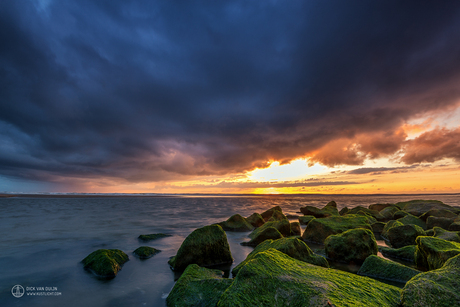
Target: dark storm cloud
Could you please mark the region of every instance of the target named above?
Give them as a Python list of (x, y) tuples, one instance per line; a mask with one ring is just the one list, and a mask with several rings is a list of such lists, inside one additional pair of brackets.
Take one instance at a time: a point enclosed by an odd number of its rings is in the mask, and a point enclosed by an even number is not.
[[(130, 181), (166, 180), (197, 175), (220, 175), (268, 166), (268, 160), (285, 161), (308, 154), (315, 161), (328, 165), (361, 163), (367, 158), (375, 158), (391, 154), (400, 149), (405, 136), (398, 129), (406, 119), (452, 106), (460, 98), (460, 16), (459, 3), (446, 1), (429, 3), (392, 1), (368, 2), (333, 1), (311, 2), (244, 1), (227, 3), (207, 2), (43, 1), (5, 1), (0, 4), (0, 175), (49, 181), (58, 176), (85, 178), (112, 177)], [(340, 144), (344, 150), (335, 151), (331, 144)]]

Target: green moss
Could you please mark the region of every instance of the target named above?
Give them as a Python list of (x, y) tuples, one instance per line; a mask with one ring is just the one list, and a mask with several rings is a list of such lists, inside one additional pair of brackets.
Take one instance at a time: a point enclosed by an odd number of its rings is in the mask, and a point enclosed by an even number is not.
[[(385, 203), (387, 204), (373, 204), (369, 205), (369, 209), (378, 211), (380, 212), (385, 209), (391, 207), (389, 208), (394, 207), (396, 206), (393, 204)], [(399, 208), (398, 209), (399, 211)]]
[(217, 305), (221, 307), (228, 306), (334, 306), (398, 306), (400, 297), (400, 289), (368, 278), (345, 272), (312, 265), (295, 259), (273, 249), (258, 253), (240, 269), (232, 284), (222, 295)]
[(328, 258), (340, 262), (361, 264), (369, 255), (377, 255), (378, 250), (376, 240), (372, 231), (367, 229), (351, 229), (339, 234), (329, 236), (325, 241), (325, 251)]
[(251, 233), (249, 235), (250, 239), (254, 239), (267, 228), (272, 227), (276, 229), (284, 236), (289, 236), (291, 232), (291, 228), (290, 225), (289, 220), (285, 219), (287, 220), (275, 221), (267, 222), (263, 225), (261, 227), (257, 228)]
[(388, 236), (388, 230), (394, 227), (403, 226), (403, 224), (398, 221), (393, 220), (388, 222), (387, 222), (385, 226), (382, 231), (381, 236), (385, 238), (389, 237)]
[(434, 227), (434, 237), (439, 238), (444, 240), (449, 241), (460, 243), (460, 237), (458, 232), (448, 231), (443, 229), (439, 227)]
[(386, 220), (390, 220), (394, 218), (394, 214), (399, 211), (399, 208), (395, 206), (389, 206), (380, 211), (381, 216)]
[(358, 206), (354, 208), (350, 210), (349, 210), (347, 214), (366, 214), (373, 217), (378, 221), (382, 221), (385, 220), (383, 216), (381, 215), (379, 211), (366, 208), (364, 207)]
[(383, 256), (391, 258), (399, 259), (414, 263), (415, 263), (415, 254), (416, 246), (414, 245), (409, 245), (397, 249), (381, 246), (378, 247)]
[(222, 271), (203, 268), (195, 264), (191, 264), (186, 269), (176, 283), (166, 299), (167, 306), (184, 307), (188, 306), (192, 307), (196, 306), (207, 307), (217, 306), (216, 305), (222, 294), (231, 284), (233, 280), (225, 278), (222, 278)]
[(456, 214), (449, 210), (443, 209), (434, 209), (427, 211), (427, 212), (420, 216), (420, 219), (426, 222), (427, 218), (431, 216), (440, 217), (450, 218), (453, 219), (457, 218), (457, 214)]
[(150, 258), (161, 251), (157, 249), (150, 247), (146, 246), (142, 246), (138, 248), (133, 252), (133, 253), (142, 259), (146, 259)]
[(408, 307), (417, 306), (439, 306), (443, 307), (460, 306), (460, 284), (459, 280), (460, 272), (460, 255), (454, 256), (456, 257), (451, 258), (439, 269), (425, 273), (419, 274), (407, 282), (401, 293), (401, 300), (402, 306)]
[(416, 275), (422, 272), (403, 265), (380, 257), (373, 255), (367, 257), (364, 262), (357, 274), (359, 275), (371, 277), (381, 279), (400, 282), (406, 282)]
[(379, 222), (375, 222), (377, 223), (373, 223), (371, 226), (374, 233), (382, 233), (383, 230), (386, 224), (387, 223)]
[(425, 235), (428, 236), (434, 236), (434, 229), (429, 229), (425, 231)]
[(452, 242), (437, 238), (431, 237), (421, 236), (416, 239), (417, 246), (416, 253), (416, 262), (417, 266), (427, 268), (425, 269), (433, 270), (441, 268), (448, 259), (460, 254), (460, 243)]
[(427, 228), (426, 223), (420, 219), (410, 214), (409, 214), (397, 220), (404, 225), (414, 225), (418, 226), (424, 230), (428, 229)]
[(244, 261), (239, 264), (232, 270), (232, 274), (236, 276), (241, 268), (249, 261), (254, 258), (255, 254), (271, 249), (275, 249), (291, 257), (301, 261), (320, 266), (325, 267), (329, 267), (327, 260), (322, 256), (314, 254), (312, 250), (302, 241), (297, 238), (291, 238), (284, 238), (276, 240), (267, 240), (257, 246), (247, 257)]
[[(276, 228), (272, 227), (264, 227), (263, 231), (258, 232), (256, 236), (248, 242), (242, 242), (241, 245), (247, 246), (251, 246), (255, 247), (266, 240), (274, 239), (273, 240), (279, 239), (284, 237), (283, 236)], [(269, 223), (271, 222), (266, 222)]]
[(387, 235), (388, 241), (390, 242), (391, 246), (395, 248), (399, 248), (410, 245), (414, 245), (416, 238), (420, 236), (424, 236), (425, 234), (424, 230), (416, 225), (410, 224), (409, 225), (405, 225), (389, 228)]
[(346, 207), (342, 208), (339, 212), (339, 215), (342, 216), (348, 213), (349, 211), (350, 210)]
[(157, 239), (171, 236), (172, 235), (161, 233), (157, 233), (155, 234), (141, 235), (137, 238), (143, 241), (148, 241), (155, 240)]
[(282, 212), (274, 210), (272, 216), (266, 221), (275, 221), (288, 220), (288, 219)]
[(452, 223), (449, 227), (449, 230), (452, 231), (460, 231), (460, 222), (456, 222)]
[(282, 210), (280, 206), (276, 206), (272, 208), (267, 210), (261, 214), (261, 215), (264, 220), (264, 221), (268, 221), (273, 215), (274, 212), (277, 211), (282, 213)]
[(436, 227), (440, 227), (447, 230), (454, 221), (454, 219), (441, 217), (440, 217), (431, 216), (427, 218), (427, 228), (431, 229), (432, 228)]
[(177, 253), (177, 255), (170, 259), (168, 263), (174, 270), (183, 271), (190, 264), (197, 264), (201, 266), (210, 266), (222, 264), (229, 264), (233, 262), (233, 260), (225, 231), (218, 225), (210, 225), (195, 230), (184, 240)]
[(103, 278), (114, 278), (121, 269), (122, 265), (130, 259), (123, 251), (116, 249), (100, 249), (93, 252), (83, 259), (82, 262), (85, 268), (91, 271), (96, 275)]
[(229, 231), (244, 232), (248, 231), (252, 231), (254, 228), (245, 218), (238, 214), (234, 214), (236, 215), (231, 216), (228, 220), (220, 223), (219, 224), (224, 230)]
[(298, 219), (300, 224), (303, 225), (308, 225), (308, 224), (311, 220), (315, 219), (315, 217), (310, 215), (305, 215), (307, 216), (300, 216)]
[(411, 214), (416, 216), (420, 216), (426, 212), (433, 209), (446, 209), (448, 210), (452, 208), (451, 206), (445, 204), (440, 201), (434, 200), (411, 200), (413, 201), (400, 202), (395, 205), (399, 207), (403, 210)]
[(260, 214), (256, 213), (253, 213), (252, 215), (245, 219), (249, 222), (253, 227), (258, 227), (262, 226), (265, 222), (263, 218)]
[(337, 209), (337, 205), (334, 201), (330, 201), (326, 206), (321, 209), (311, 206), (307, 206), (299, 209), (305, 215), (311, 215), (317, 218), (322, 218), (332, 216), (339, 216), (339, 213)]
[(298, 222), (292, 222), (291, 224), (290, 222), (291, 233), (290, 231), (290, 236), (301, 236), (301, 230), (300, 223)]
[(403, 210), (398, 210), (400, 211), (396, 211), (393, 216), (394, 219), (399, 219), (404, 217), (410, 213), (407, 213), (407, 212)]

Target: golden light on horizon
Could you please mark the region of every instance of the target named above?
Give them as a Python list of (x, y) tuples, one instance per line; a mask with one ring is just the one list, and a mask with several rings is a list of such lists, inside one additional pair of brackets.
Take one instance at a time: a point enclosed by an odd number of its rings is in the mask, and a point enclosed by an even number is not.
[(248, 179), (252, 181), (265, 182), (275, 181), (279, 181), (296, 180), (304, 178), (309, 175), (316, 175), (325, 172), (328, 168), (319, 164), (315, 164), (310, 167), (305, 159), (296, 159), (287, 164), (282, 165), (277, 161), (272, 162), (268, 168), (262, 169), (257, 169), (249, 173)]

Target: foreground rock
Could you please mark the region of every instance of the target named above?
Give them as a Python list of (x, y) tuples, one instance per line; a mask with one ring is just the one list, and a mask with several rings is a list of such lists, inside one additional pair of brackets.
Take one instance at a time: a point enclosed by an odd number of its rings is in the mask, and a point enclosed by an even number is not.
[(315, 266), (292, 258), (274, 249), (258, 253), (240, 269), (233, 282), (221, 296), (217, 306), (221, 307), (228, 306), (340, 306), (398, 306), (400, 299), (400, 289), (371, 279), (346, 272)]
[(356, 207), (348, 211), (347, 214), (359, 214), (368, 215), (373, 217), (378, 221), (382, 221), (386, 220), (380, 213), (379, 211), (375, 210), (373, 210), (359, 206)]
[(294, 222), (290, 223), (290, 230), (291, 228), (290, 236), (301, 236), (301, 227), (299, 222)]
[(96, 276), (104, 278), (114, 278), (121, 269), (122, 265), (130, 259), (123, 251), (116, 249), (100, 249), (93, 252), (86, 257), (82, 261), (84, 267), (94, 273)]
[(253, 213), (252, 215), (245, 219), (249, 222), (253, 227), (258, 227), (262, 226), (265, 222), (263, 218), (260, 214), (256, 213)]
[(394, 214), (401, 210), (397, 207), (395, 206), (389, 206), (380, 211), (381, 216), (386, 220), (391, 220), (394, 218)]
[(303, 240), (324, 244), (325, 240), (328, 236), (338, 234), (346, 231), (350, 229), (361, 228), (372, 230), (370, 224), (376, 220), (365, 216), (357, 215), (346, 215), (344, 216), (331, 217), (325, 218), (321, 218), (313, 219), (307, 226), (302, 236)]
[(273, 215), (276, 212), (282, 213), (282, 211), (281, 207), (277, 206), (276, 206), (272, 208), (267, 210), (261, 214), (261, 215), (264, 220), (264, 221), (268, 221)]
[(183, 242), (176, 255), (168, 261), (173, 270), (182, 271), (190, 264), (197, 264), (201, 266), (209, 266), (225, 264), (231, 264), (233, 260), (225, 231), (218, 225), (212, 225), (194, 230)]
[(146, 246), (142, 246), (138, 248), (133, 252), (133, 253), (141, 259), (147, 259), (152, 257), (156, 254), (162, 251), (159, 250), (151, 247)]
[(307, 216), (302, 216), (298, 217), (299, 223), (302, 225), (308, 225), (308, 224), (311, 220), (315, 219), (315, 217), (310, 215), (305, 215)]
[(452, 231), (460, 231), (460, 222), (456, 222), (452, 223), (449, 227), (449, 230)]
[(406, 246), (396, 249), (388, 247), (380, 246), (379, 245), (379, 250), (382, 254), (382, 255), (386, 257), (404, 260), (413, 263), (415, 263), (415, 254), (416, 246), (414, 245), (408, 245), (410, 246)]
[(167, 306), (183, 307), (187, 306), (191, 307), (196, 306), (209, 307), (216, 306), (221, 295), (231, 284), (233, 280), (226, 278), (222, 278), (222, 271), (203, 268), (195, 264), (191, 264), (186, 269), (174, 286), (167, 298), (166, 301)]
[(225, 230), (228, 231), (243, 232), (252, 231), (254, 228), (245, 218), (238, 214), (236, 214), (232, 216), (227, 220), (218, 224)]
[(381, 236), (386, 239), (388, 239), (388, 232), (391, 228), (401, 226), (403, 226), (403, 224), (396, 220), (392, 220), (392, 221), (387, 222), (383, 229), (381, 233)]
[(168, 237), (172, 236), (172, 235), (161, 233), (155, 233), (157, 234), (140, 235), (138, 238), (139, 240), (147, 242), (150, 241), (166, 237)]
[(402, 306), (410, 307), (415, 306), (428, 306), (432, 307), (439, 306), (460, 306), (460, 284), (459, 280), (460, 272), (460, 255), (454, 256), (456, 257), (451, 258), (439, 269), (425, 273), (419, 274), (407, 282), (401, 293), (401, 300)]
[(410, 225), (405, 225), (393, 227), (389, 229), (387, 234), (387, 238), (393, 248), (399, 248), (410, 245), (415, 245), (416, 238), (420, 236), (425, 236), (425, 231), (421, 228), (412, 224), (408, 224)]
[(325, 241), (325, 251), (328, 258), (340, 262), (361, 264), (369, 255), (377, 255), (378, 249), (375, 237), (371, 230), (363, 229), (352, 229), (339, 234), (329, 236)]
[(357, 274), (359, 275), (371, 277), (381, 279), (399, 282), (405, 283), (406, 282), (421, 272), (403, 265), (380, 257), (372, 255), (367, 257)]
[(426, 222), (428, 218), (428, 217), (432, 216), (437, 217), (443, 217), (445, 218), (456, 219), (458, 215), (449, 210), (443, 209), (433, 209), (426, 212), (422, 215), (421, 214), (420, 219)]
[(454, 223), (455, 219), (452, 218), (440, 217), (431, 216), (427, 218), (427, 228), (432, 229), (430, 228), (439, 227), (448, 230), (451, 224)]
[(432, 237), (426, 237), (422, 236), (417, 238), (416, 241), (417, 245), (415, 253), (415, 260), (418, 267), (429, 269), (429, 270), (433, 270), (441, 268), (448, 259), (460, 254), (460, 244)]
[(434, 237), (448, 241), (450, 241), (460, 243), (460, 239), (459, 232), (453, 231), (448, 231), (444, 229), (438, 227), (434, 227), (434, 232), (433, 237)]
[(417, 217), (414, 216), (410, 214), (409, 214), (400, 219), (396, 220), (404, 225), (414, 225), (418, 226), (424, 230), (428, 229), (426, 223)]
[(321, 209), (311, 206), (307, 206), (299, 209), (305, 215), (311, 215), (317, 218), (322, 218), (332, 216), (339, 216), (339, 212), (337, 209), (337, 205), (334, 201), (330, 201), (326, 206)]
[(268, 240), (257, 246), (247, 257), (244, 261), (239, 264), (232, 270), (232, 274), (236, 276), (241, 268), (249, 261), (254, 258), (255, 255), (261, 252), (266, 251), (270, 249), (275, 249), (295, 259), (308, 263), (319, 266), (325, 267), (329, 267), (327, 260), (322, 256), (314, 254), (312, 250), (302, 241), (297, 238), (284, 238), (276, 240)]
[(240, 243), (241, 245), (246, 246), (250, 246), (255, 247), (267, 240), (275, 240), (283, 238), (283, 236), (276, 228), (272, 227), (265, 227), (262, 231), (258, 232), (249, 242), (244, 242)]
[(272, 227), (278, 230), (282, 235), (288, 237), (291, 233), (291, 225), (289, 221), (290, 220), (284, 219), (284, 220), (267, 222), (263, 225), (261, 227), (257, 228), (251, 233), (250, 232), (249, 236), (251, 239), (255, 239), (261, 233), (267, 229), (271, 227)]

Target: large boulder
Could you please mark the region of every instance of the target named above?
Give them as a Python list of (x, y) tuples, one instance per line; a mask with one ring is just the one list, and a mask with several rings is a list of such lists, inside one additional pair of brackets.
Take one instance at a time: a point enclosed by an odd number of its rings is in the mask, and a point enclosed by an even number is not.
[(375, 210), (380, 212), (384, 209), (388, 208), (389, 207), (396, 207), (394, 206), (396, 205), (387, 203), (385, 204), (381, 204), (377, 203), (379, 204), (372, 204), (367, 207), (371, 210)]
[(254, 247), (265, 241), (270, 239), (275, 240), (283, 238), (283, 235), (276, 228), (272, 227), (264, 227), (264, 229), (256, 234), (249, 242), (244, 242), (240, 243), (241, 245), (246, 246), (252, 246)]
[(280, 221), (273, 221), (267, 222), (263, 225), (258, 228), (257, 228), (252, 232), (248, 236), (252, 239), (254, 239), (267, 228), (272, 227), (278, 230), (284, 237), (290, 236), (291, 232), (291, 226), (289, 220), (285, 219), (284, 219)]
[(301, 227), (299, 222), (293, 222), (289, 224), (291, 225), (290, 226), (291, 230), (290, 236), (301, 236)]
[(455, 219), (457, 218), (457, 214), (456, 214), (449, 210), (443, 209), (433, 209), (426, 212), (420, 216), (420, 219), (426, 222), (429, 216), (430, 217), (431, 216), (448, 218)]
[(288, 218), (280, 211), (274, 210), (272, 216), (266, 221), (275, 221), (288, 220)]
[(302, 216), (298, 217), (299, 223), (302, 225), (308, 225), (308, 224), (311, 220), (315, 219), (315, 217), (310, 215), (305, 215), (307, 216)]
[(330, 201), (326, 206), (321, 209), (311, 206), (307, 206), (299, 209), (305, 215), (311, 215), (317, 218), (322, 218), (332, 216), (338, 216), (339, 214), (338, 210), (337, 209), (337, 205), (334, 201)]
[(93, 252), (83, 259), (82, 261), (84, 268), (90, 271), (97, 276), (103, 278), (114, 278), (121, 269), (122, 265), (130, 259), (123, 251), (116, 249), (100, 249)]
[(388, 233), (389, 229), (393, 228), (394, 227), (403, 226), (403, 224), (398, 221), (394, 220), (390, 220), (392, 221), (387, 222), (382, 231), (381, 236), (386, 239), (388, 239)]
[(134, 254), (141, 259), (147, 259), (152, 257), (156, 254), (162, 251), (159, 250), (151, 247), (146, 246), (142, 246), (133, 251), (133, 255)]
[(410, 245), (415, 245), (415, 241), (417, 237), (425, 235), (425, 231), (421, 228), (415, 225), (410, 224), (408, 225), (404, 225), (390, 228), (387, 235), (387, 238), (393, 248), (399, 248)]
[(400, 211), (396, 211), (393, 215), (393, 219), (397, 219), (396, 220), (404, 217), (409, 214), (409, 213), (403, 210), (398, 210)]
[(377, 223), (373, 223), (371, 226), (374, 233), (380, 233), (378, 234), (382, 233), (383, 230), (386, 225), (386, 223), (380, 222), (375, 222)]
[(394, 206), (389, 206), (380, 211), (380, 215), (386, 220), (390, 220), (394, 219), (394, 214), (399, 211), (400, 211), (398, 207)]
[(249, 222), (253, 227), (258, 227), (262, 226), (265, 222), (265, 221), (261, 215), (257, 213), (253, 213), (252, 215), (245, 219)]
[(433, 270), (441, 268), (448, 259), (460, 254), (460, 243), (452, 242), (437, 238), (431, 237), (421, 236), (416, 239), (416, 243), (417, 245), (415, 253), (415, 260), (418, 267), (424, 268), (429, 270)]
[(349, 210), (347, 214), (359, 214), (368, 215), (373, 217), (378, 221), (384, 221), (385, 219), (380, 213), (379, 211), (375, 210), (373, 210), (359, 206), (358, 206), (354, 208), (350, 210)]
[(401, 293), (401, 302), (403, 307), (424, 306), (430, 307), (435, 306), (444, 306), (448, 307), (455, 306), (460, 306), (460, 284), (459, 280), (460, 272), (460, 254), (447, 260), (443, 266), (439, 269), (417, 275), (407, 282)]
[(452, 231), (448, 231), (439, 227), (434, 227), (434, 233), (433, 237), (439, 238), (444, 240), (449, 241), (460, 243), (460, 237), (459, 232)]
[(452, 223), (449, 227), (449, 230), (452, 231), (460, 231), (460, 222), (456, 222)]
[(439, 217), (431, 216), (427, 218), (427, 228), (430, 229), (435, 227), (439, 227), (448, 230), (451, 224), (455, 222), (453, 221), (456, 219), (451, 218)]
[(360, 275), (375, 278), (393, 281), (405, 283), (406, 282), (421, 272), (412, 268), (403, 265), (374, 255), (370, 255), (372, 256), (367, 257), (359, 270), (357, 274)]
[(377, 255), (378, 249), (375, 237), (372, 231), (367, 229), (356, 229), (348, 230), (340, 234), (330, 236), (324, 241), (327, 258), (336, 261), (346, 263), (352, 263), (361, 264), (369, 255)]
[(455, 211), (456, 209), (448, 205), (436, 200), (411, 200), (413, 201), (400, 202), (395, 205), (399, 207), (403, 210), (409, 213), (418, 217), (429, 211), (433, 209), (440, 209), (453, 210)]
[(267, 210), (261, 214), (261, 215), (264, 220), (264, 221), (268, 221), (273, 215), (275, 211), (281, 212), (282, 214), (282, 210), (280, 206), (276, 206), (272, 208)]
[(318, 243), (323, 244), (325, 240), (328, 236), (338, 234), (346, 231), (350, 229), (361, 228), (372, 230), (370, 225), (373, 221), (366, 216), (354, 215), (347, 215), (345, 216), (337, 216), (325, 218), (318, 218), (311, 221), (307, 226), (302, 236), (304, 240)]
[(349, 208), (348, 207), (344, 207), (339, 211), (339, 215), (342, 216), (348, 213), (349, 212)]
[(223, 229), (224, 230), (228, 231), (243, 232), (252, 231), (254, 228), (245, 218), (238, 214), (234, 214), (236, 215), (231, 216), (228, 220), (220, 223), (219, 224)]
[(284, 238), (276, 240), (267, 240), (257, 246), (247, 257), (244, 261), (239, 264), (232, 270), (232, 274), (236, 276), (241, 268), (246, 265), (248, 261), (252, 260), (256, 254), (270, 249), (275, 249), (295, 259), (303, 261), (312, 264), (324, 267), (329, 267), (327, 260), (322, 256), (314, 254), (310, 247), (302, 241), (297, 238), (292, 237), (290, 238)]
[(167, 306), (182, 307), (192, 307), (196, 306), (209, 307), (215, 307), (220, 297), (223, 293), (231, 284), (233, 280), (222, 277), (222, 271), (203, 268), (195, 264), (191, 264), (186, 269), (179, 279), (178, 279), (166, 300)]
[(225, 264), (231, 264), (233, 260), (225, 231), (218, 225), (210, 225), (194, 230), (183, 242), (176, 255), (168, 261), (172, 269), (179, 271), (185, 270), (186, 267), (190, 264), (197, 264), (201, 266), (209, 266)]
[(232, 284), (222, 295), (217, 305), (218, 307), (251, 306), (349, 306), (378, 306), (383, 307), (399, 305), (400, 297), (400, 290), (396, 287), (382, 283), (372, 279), (341, 271), (313, 265), (300, 261), (274, 249), (271, 249), (258, 253), (240, 269)]
[(409, 245), (397, 249), (389, 247), (381, 246), (379, 246), (379, 250), (383, 256), (396, 259), (400, 259), (408, 262), (415, 263), (415, 254), (416, 246), (414, 245)]
[(404, 225), (410, 225), (410, 224), (419, 226), (421, 228), (424, 230), (428, 229), (427, 228), (426, 223), (417, 217), (414, 216), (410, 214), (409, 214), (397, 220)]

